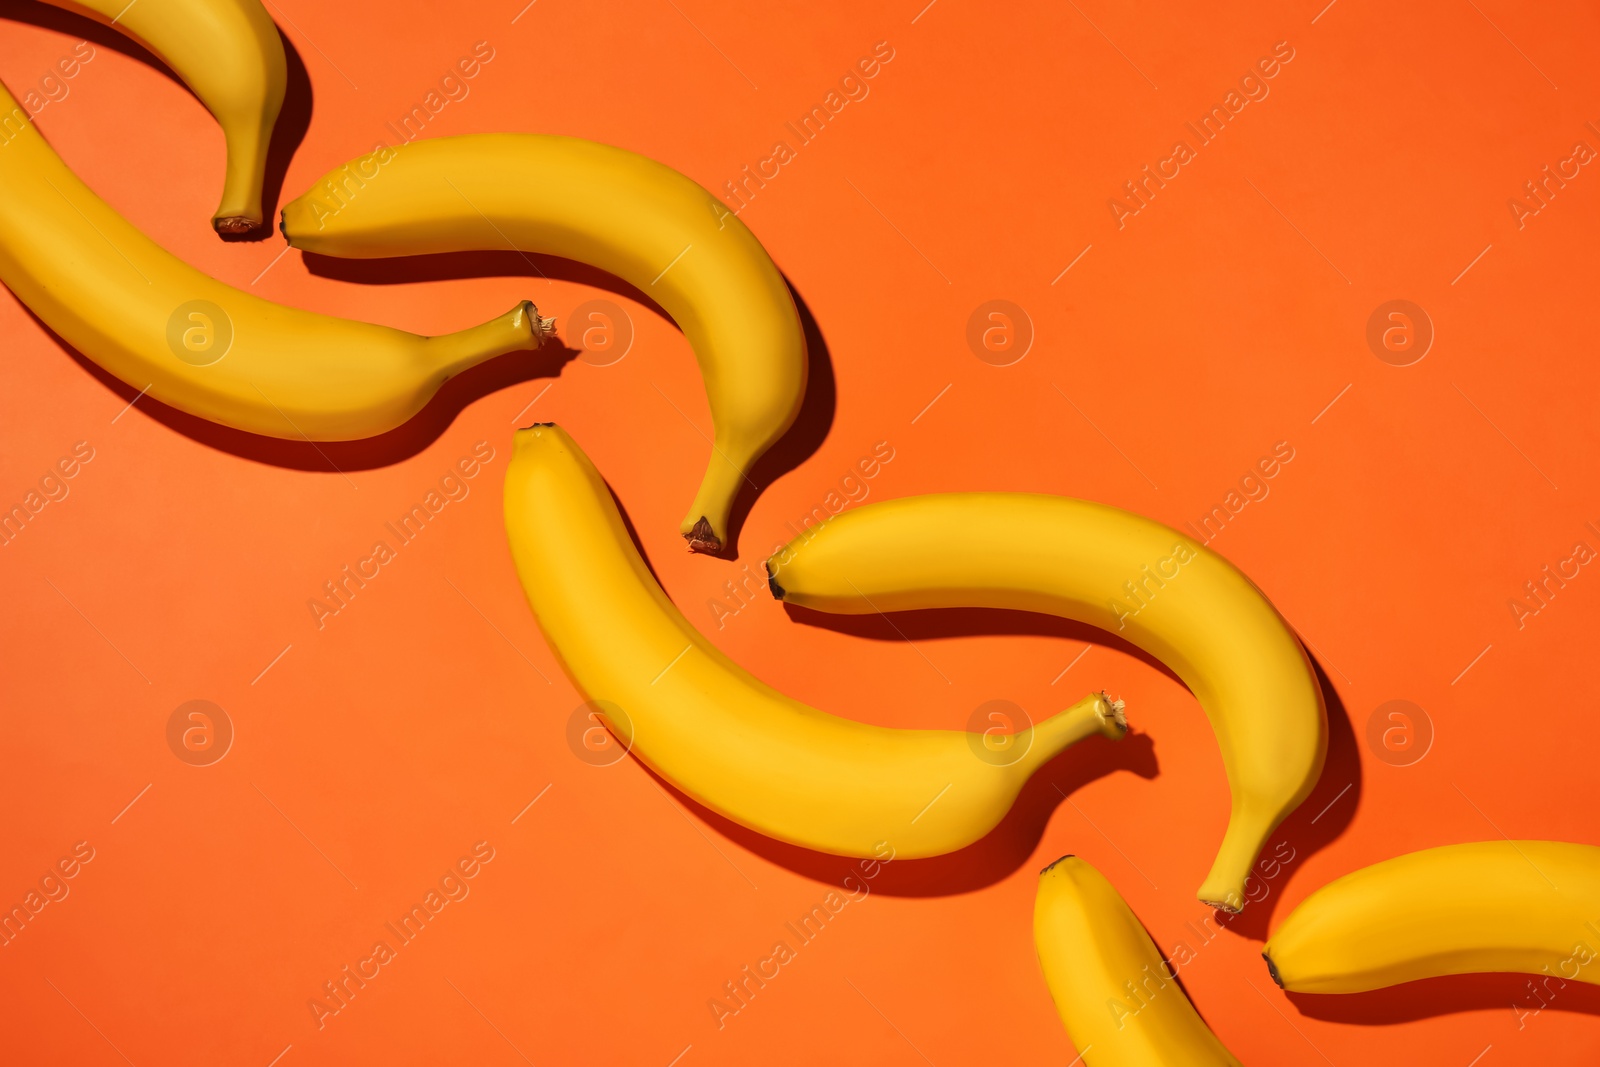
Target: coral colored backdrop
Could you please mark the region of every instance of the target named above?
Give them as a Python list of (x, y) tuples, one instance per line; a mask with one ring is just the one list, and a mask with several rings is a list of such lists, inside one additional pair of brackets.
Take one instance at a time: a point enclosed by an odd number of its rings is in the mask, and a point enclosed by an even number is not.
[[(0, 298), (0, 504), (22, 503), (64, 457), (73, 473), (0, 553), (5, 835), (0, 904), (44, 903), (0, 954), (8, 1061), (69, 1064), (626, 1063), (1066, 1063), (1075, 1056), (1039, 976), (1030, 936), (1036, 869), (1071, 850), (1116, 883), (1165, 950), (1192, 954), (1180, 976), (1201, 1012), (1246, 1063), (1583, 1064), (1600, 1050), (1600, 996), (1575, 984), (1534, 998), (1516, 975), (1439, 981), (1353, 998), (1285, 997), (1257, 956), (1267, 930), (1327, 879), (1407, 849), (1504, 835), (1598, 842), (1594, 652), (1600, 580), (1579, 558), (1600, 545), (1593, 248), (1600, 233), (1598, 14), (1582, 3), (1229, 3), (1183, 14), (1108, 0), (1021, 7), (915, 0), (867, 16), (855, 4), (605, 3), (326, 4), (272, 0), (293, 54), (286, 195), (378, 141), (482, 41), (493, 58), (434, 99), (425, 136), (519, 129), (585, 136), (655, 156), (721, 193), (751, 167), (741, 213), (794, 284), (814, 324), (814, 395), (744, 523), (737, 562), (688, 556), (675, 529), (707, 459), (708, 413), (693, 356), (675, 328), (627, 287), (567, 264), (506, 254), (356, 266), (285, 251), (281, 237), (223, 244), (208, 229), (223, 166), (220, 132), (179, 82), (119, 36), (32, 3), (4, 5), (0, 76), (21, 97), (87, 37), (94, 57), (50, 90), (39, 126), (93, 187), (155, 238), (205, 271), (277, 301), (432, 333), (484, 320), (526, 295), (563, 322), (590, 300), (633, 340), (620, 360), (601, 330), (581, 356), (512, 360), (453, 388), (411, 428), (375, 444), (315, 449), (230, 435), (152, 404), (70, 353), (7, 294)], [(1139, 734), (1117, 747), (1087, 742), (1041, 773), (995, 836), (947, 860), (893, 863), (742, 1003), (726, 995), (853, 866), (770, 844), (687, 803), (631, 761), (568, 744), (574, 695), (528, 613), (503, 541), (499, 497), (513, 425), (541, 419), (569, 427), (617, 490), (670, 594), (717, 644), (768, 682), (833, 712), (887, 725), (960, 728), (991, 699), (1044, 715), (1102, 686), (1124, 697)], [(729, 593), (812, 507), (976, 487), (1047, 491), (1107, 501), (1175, 524), (1227, 516), (1212, 544), (1259, 582), (1313, 649), (1330, 689), (1331, 749), (1325, 780), (1276, 837), (1246, 914), (1223, 926), (1192, 897), (1221, 836), (1229, 801), (1212, 732), (1188, 691), (1145, 661), (1078, 628), (994, 614), (836, 621)], [(414, 542), (332, 615), (307, 606), (473, 449), (491, 456)], [(462, 861), (473, 872), (412, 942), (387, 930)], [(190, 701), (209, 701), (214, 744), (184, 737)], [(868, 482), (842, 479), (875, 449), (892, 455)], [(789, 128), (816, 106), (829, 121), (809, 142)], [(341, 1003), (323, 985), (377, 966)], [(1247, 477), (1275, 449), (1293, 454), (1269, 480)], [(1193, 128), (1216, 105), (1227, 123), (1208, 143)], [(841, 81), (877, 51), (874, 77)], [(1009, 319), (971, 318), (998, 299)]]

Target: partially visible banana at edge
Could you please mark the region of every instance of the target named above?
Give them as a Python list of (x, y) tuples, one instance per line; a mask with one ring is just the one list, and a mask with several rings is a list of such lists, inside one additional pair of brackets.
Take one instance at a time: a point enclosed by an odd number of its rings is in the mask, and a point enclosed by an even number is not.
[(76, 349), (135, 390), (192, 415), (249, 432), (292, 440), (337, 441), (370, 437), (402, 425), (422, 408), (448, 377), (502, 353), (536, 349), (554, 326), (526, 301), (495, 320), (449, 335), (428, 337), (275, 304), (217, 281), (167, 252), (107, 205), (65, 165), (4, 87), (0, 85), (0, 278), (38, 318)]
[(1240, 1067), (1238, 1062), (1200, 1017), (1142, 924), (1110, 882), (1087, 862), (1069, 854), (1040, 872), (1034, 915), (1034, 939), (1039, 961), (1056, 1008), (1086, 1067)]
[(53, 6), (85, 16), (117, 30), (148, 49), (176, 73), (219, 123), (226, 141), (226, 167), (222, 197), (212, 221), (219, 234), (245, 233), (263, 225), (262, 195), (270, 144), (286, 91), (286, 57), (278, 28), (258, 0), (46, 0)]
[(1115, 632), (1170, 667), (1197, 697), (1215, 731), (1232, 795), (1232, 812), (1216, 861), (1197, 894), (1203, 902), (1234, 913), (1244, 906), (1245, 881), (1268, 836), (1311, 792), (1322, 771), (1327, 745), (1327, 720), (1322, 691), (1304, 649), (1282, 617), (1255, 585), (1226, 559), (1163, 524), (1105, 504), (1039, 494), (983, 492), (926, 495), (863, 505), (807, 531), (766, 563), (772, 592), (786, 602), (827, 612), (861, 614), (931, 608), (1003, 608), (1052, 614)]
[(1600, 847), (1562, 842), (1497, 840), (1437, 847), (1395, 857), (1344, 875), (1313, 892), (1286, 917), (1262, 949), (1271, 975), (1284, 990), (1303, 993), (1354, 993), (1437, 976), (1486, 972), (1520, 972), (1559, 982), (1571, 980), (1600, 985)]
[(1097, 693), (1034, 726), (998, 751), (984, 735), (959, 731), (884, 728), (833, 716), (782, 695), (740, 668), (697, 630), (668, 599), (638, 552), (605, 481), (570, 436), (551, 423), (518, 430), (505, 481), (505, 521), (513, 561), (532, 610), (547, 640), (593, 711), (642, 761), (699, 803), (742, 825), (783, 842), (837, 855), (870, 858), (884, 842), (900, 857), (915, 858), (950, 853), (981, 838), (1000, 821), (1033, 771), (1071, 744), (1092, 734), (1119, 740), (1127, 730), (1120, 703)]
[(806, 341), (795, 303), (780, 272), (755, 236), (722, 202), (689, 178), (659, 162), (622, 149), (572, 137), (503, 133), (438, 138), (382, 149), (331, 172), (283, 210), (280, 228), (293, 247), (340, 257), (366, 258), (494, 249), (551, 254), (597, 267), (630, 283), (665, 310), (682, 329), (700, 364), (714, 427), (712, 453), (701, 486), (679, 528), (694, 551), (719, 552), (728, 544), (730, 512), (757, 459), (784, 434), (799, 414), (807, 379)]

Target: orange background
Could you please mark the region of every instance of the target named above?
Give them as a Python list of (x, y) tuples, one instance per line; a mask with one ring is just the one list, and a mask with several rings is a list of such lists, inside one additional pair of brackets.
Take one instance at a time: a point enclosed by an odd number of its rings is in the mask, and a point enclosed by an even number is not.
[[(1280, 440), (1296, 455), (1213, 544), (1255, 579), (1314, 648), (1329, 684), (1332, 744), (1324, 781), (1275, 838), (1296, 857), (1181, 974), (1202, 1014), (1244, 1062), (1579, 1064), (1596, 1058), (1600, 995), (1569, 985), (1535, 1016), (1521, 976), (1463, 977), (1348, 998), (1285, 997), (1257, 956), (1266, 930), (1329, 878), (1404, 850), (1504, 835), (1597, 842), (1593, 646), (1600, 582), (1587, 567), (1520, 629), (1506, 602), (1580, 540), (1600, 548), (1592, 281), (1600, 182), (1589, 166), (1520, 230), (1506, 202), (1581, 139), (1598, 148), (1597, 13), (1582, 3), (1226, 4), (1182, 14), (1102, 0), (1009, 11), (948, 0), (864, 16), (855, 4), (757, 5), (695, 0), (617, 4), (426, 4), (269, 4), (293, 49), (286, 195), (370, 146), (481, 39), (496, 55), (426, 133), (538, 130), (594, 138), (659, 158), (719, 192), (882, 40), (895, 57), (741, 214), (794, 284), (816, 326), (811, 407), (748, 513), (736, 563), (689, 556), (675, 529), (706, 462), (709, 416), (692, 354), (676, 329), (626, 287), (550, 260), (498, 255), (355, 267), (283, 250), (282, 238), (224, 244), (208, 228), (223, 165), (219, 130), (182, 86), (119, 36), (37, 5), (5, 4), (0, 76), (20, 96), (86, 35), (97, 53), (37, 121), (72, 167), (149, 234), (205, 271), (283, 303), (434, 333), (485, 320), (526, 295), (559, 319), (590, 298), (625, 307), (637, 338), (620, 363), (513, 359), (451, 389), (416, 424), (375, 444), (314, 449), (233, 436), (159, 407), (65, 351), (11, 296), (0, 297), (0, 504), (18, 502), (80, 440), (95, 456), (0, 556), (5, 744), (0, 902), (16, 903), (80, 840), (95, 856), (0, 956), (8, 1060), (35, 1063), (795, 1063), (1066, 1063), (1074, 1054), (1039, 975), (1030, 936), (1036, 869), (1068, 850), (1111, 877), (1166, 951), (1211, 913), (1192, 897), (1223, 832), (1228, 798), (1213, 735), (1188, 691), (1137, 657), (1048, 620), (945, 613), (880, 623), (787, 612), (762, 594), (721, 624), (709, 605), (881, 440), (894, 449), (869, 499), (955, 489), (1040, 490), (1103, 500), (1179, 525), (1208, 511)], [(720, 646), (770, 684), (839, 714), (897, 726), (962, 727), (981, 702), (1007, 698), (1040, 717), (1102, 686), (1124, 697), (1139, 735), (1116, 747), (1086, 742), (1040, 773), (996, 835), (953, 858), (893, 864), (720, 1030), (708, 1005), (853, 866), (762, 841), (665, 791), (632, 760), (594, 768), (568, 750), (565, 724), (577, 702), (528, 613), (503, 541), (499, 486), (515, 420), (566, 425), (615, 487), (671, 595)], [(480, 440), (496, 451), (473, 487), (320, 631), (306, 604)], [(470, 889), (320, 1029), (308, 1003), (479, 840), (495, 849)], [(1282, 40), (1295, 59), (1120, 231), (1106, 203)], [(1422, 305), (1438, 335), (1421, 363), (1391, 367), (1367, 349), (1367, 316), (1397, 297)], [(995, 297), (1024, 307), (1037, 336), (1021, 362), (997, 368), (967, 348), (968, 315)], [(237, 733), (220, 763), (187, 766), (165, 740), (173, 709), (194, 698), (221, 705)], [(1391, 766), (1364, 739), (1372, 711), (1393, 698), (1419, 704), (1437, 735), (1420, 763)]]

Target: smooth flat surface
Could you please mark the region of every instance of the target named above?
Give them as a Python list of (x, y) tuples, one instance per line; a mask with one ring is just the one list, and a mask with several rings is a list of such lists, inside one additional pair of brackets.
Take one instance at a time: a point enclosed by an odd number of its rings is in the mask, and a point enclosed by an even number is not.
[[(0, 76), (20, 97), (87, 33), (97, 52), (37, 121), (71, 166), (153, 238), (218, 277), (286, 303), (432, 333), (486, 320), (526, 295), (563, 322), (590, 299), (625, 308), (636, 336), (625, 358), (525, 361), (377, 447), (315, 449), (235, 438), (156, 410), (80, 365), (8, 295), (0, 298), (0, 504), (19, 503), (80, 440), (94, 456), (0, 553), (5, 741), (0, 904), (19, 904), (79, 841), (95, 854), (0, 954), (10, 1060), (71, 1064), (560, 1063), (723, 1064), (1071, 1062), (1074, 1054), (1040, 979), (1029, 934), (1037, 869), (1071, 851), (1105, 871), (1179, 969), (1199, 1010), (1244, 1063), (1583, 1064), (1600, 1048), (1600, 996), (1574, 983), (1534, 1001), (1520, 976), (1468, 979), (1333, 1001), (1283, 996), (1257, 956), (1270, 922), (1331, 877), (1404, 850), (1503, 835), (1597, 843), (1593, 656), (1600, 583), (1572, 546), (1600, 550), (1593, 308), (1600, 177), (1589, 164), (1521, 227), (1507, 200), (1600, 136), (1599, 18), (1582, 4), (1238, 5), (1183, 15), (1096, 1), (1004, 13), (948, 0), (863, 17), (852, 5), (564, 4), (324, 6), (289, 0), (271, 9), (310, 77), (309, 127), (283, 182), (286, 197), (383, 138), (481, 40), (494, 56), (423, 128), (427, 136), (512, 129), (587, 136), (649, 154), (719, 191), (747, 165), (778, 170), (741, 213), (793, 283), (825, 339), (836, 410), (798, 435), (821, 446), (755, 500), (734, 564), (687, 555), (675, 528), (706, 463), (710, 425), (696, 366), (679, 332), (644, 303), (571, 266), (510, 253), (419, 264), (341, 264), (209, 232), (222, 166), (221, 133), (182, 86), (86, 23), (12, 3), (0, 28)], [(576, 698), (528, 613), (503, 540), (499, 496), (514, 423), (566, 425), (614, 486), (670, 594), (723, 649), (768, 682), (831, 711), (885, 724), (962, 728), (986, 700), (1011, 700), (1039, 717), (1107, 687), (1140, 733), (1116, 747), (1089, 742), (1043, 771), (996, 836), (957, 858), (888, 864), (808, 943), (785, 927), (838, 890), (854, 864), (774, 846), (681, 803), (631, 760), (596, 768), (567, 746)], [(959, 489), (1038, 490), (1102, 500), (1180, 525), (1208, 514), (1279, 441), (1294, 453), (1210, 543), (1258, 582), (1313, 648), (1337, 698), (1327, 777), (1267, 850), (1282, 862), (1230, 930), (1193, 899), (1227, 819), (1227, 793), (1211, 731), (1189, 693), (1146, 662), (1075, 628), (1023, 617), (791, 618), (750, 576), (745, 607), (723, 587), (746, 575), (881, 442), (893, 458), (849, 490), (868, 499)], [(1368, 317), (1397, 298), (1425, 308), (1436, 336), (1420, 363), (1393, 367), (1367, 346)], [(967, 346), (968, 317), (995, 298), (1026, 309), (1035, 337), (1021, 361), (996, 367)], [(235, 733), (221, 761), (194, 767), (168, 743), (168, 721), (191, 699), (222, 707)], [(1424, 709), (1434, 737), (1421, 762), (1399, 767), (1368, 719), (1393, 699)], [(1189, 129), (1282, 40), (1295, 55), (1207, 145)], [(483, 440), (494, 454), (408, 545), (387, 530)], [(387, 930), (483, 840), (494, 854), (409, 944)], [(894, 54), (809, 144), (790, 130), (880, 41)], [(1107, 202), (1182, 138), (1195, 156), (1121, 227)], [(383, 540), (396, 557), (323, 624), (306, 604)], [(782, 940), (794, 956), (733, 1015), (707, 1005)], [(1546, 565), (1573, 573), (1536, 614), (1507, 606)], [(323, 989), (347, 966), (376, 974), (341, 1007)]]

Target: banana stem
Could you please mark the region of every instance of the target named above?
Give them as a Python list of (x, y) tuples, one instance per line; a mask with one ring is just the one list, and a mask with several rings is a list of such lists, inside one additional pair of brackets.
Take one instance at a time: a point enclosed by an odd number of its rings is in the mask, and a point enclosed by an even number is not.
[(263, 107), (262, 121), (251, 129), (225, 133), (226, 149), (225, 176), (221, 200), (213, 218), (213, 225), (218, 234), (244, 234), (261, 227), (264, 221), (262, 202), (266, 156), (280, 104)]
[(1027, 757), (1032, 769), (1042, 765), (1075, 743), (1097, 733), (1113, 741), (1122, 739), (1130, 730), (1123, 710), (1125, 706), (1123, 701), (1111, 698), (1108, 694), (1101, 692), (1088, 695), (1070, 707), (1031, 728), (1032, 736)]
[(535, 350), (554, 333), (555, 319), (541, 317), (532, 301), (525, 300), (509, 312), (483, 324), (453, 333), (427, 338), (425, 343), (430, 358), (436, 360), (443, 377), (447, 378), (496, 356), (507, 352)]

